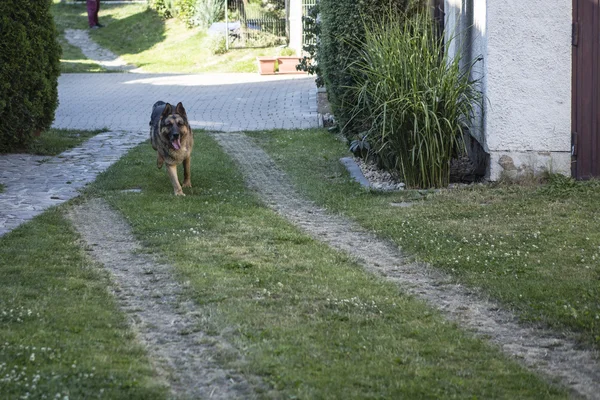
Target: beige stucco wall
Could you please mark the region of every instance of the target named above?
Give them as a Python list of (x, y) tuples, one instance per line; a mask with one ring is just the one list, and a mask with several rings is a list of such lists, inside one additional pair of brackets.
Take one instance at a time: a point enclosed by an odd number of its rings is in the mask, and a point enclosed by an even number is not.
[(474, 125), (473, 133), (490, 157), (487, 176), (492, 180), (498, 180), (506, 169), (510, 176), (546, 170), (570, 175), (571, 118), (571, 3), (563, 0), (507, 0), (503, 1), (487, 0), (446, 0), (447, 32), (455, 32), (462, 40), (449, 50), (451, 55), (460, 50), (469, 57), (483, 56), (483, 62), (478, 65), (474, 75), (482, 78), (481, 88), (486, 98)]

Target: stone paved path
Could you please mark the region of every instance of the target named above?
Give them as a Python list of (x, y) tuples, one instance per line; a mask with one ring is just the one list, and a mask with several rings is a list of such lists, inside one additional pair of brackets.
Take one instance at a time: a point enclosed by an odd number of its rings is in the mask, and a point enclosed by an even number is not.
[(78, 195), (78, 191), (96, 178), (98, 174), (106, 169), (132, 148), (147, 139), (148, 132), (136, 133), (118, 131), (112, 131), (97, 135), (86, 142), (80, 147), (72, 149), (54, 157), (47, 157), (24, 155), (0, 155), (0, 181), (5, 187), (5, 191), (0, 194), (0, 236), (4, 235), (22, 223), (31, 219), (51, 206), (60, 204)]
[(50, 206), (59, 204), (76, 196), (81, 188), (132, 148), (147, 139), (149, 118), (152, 106), (158, 100), (176, 103), (182, 101), (187, 111), (192, 127), (228, 131), (318, 127), (314, 78), (291, 76), (264, 77), (257, 74), (224, 74), (184, 75), (111, 73), (107, 74), (64, 74), (59, 79), (59, 106), (53, 126), (57, 128), (84, 129), (109, 128), (110, 132), (99, 135), (77, 148), (52, 158), (42, 158), (23, 155), (0, 155), (0, 181), (5, 187), (4, 193), (0, 193), (0, 236), (37, 215)]
[(107, 128), (115, 130), (147, 131), (150, 112), (153, 104), (159, 100), (172, 103), (183, 102), (193, 128), (223, 131), (233, 131), (283, 128), (284, 129), (318, 127), (316, 91), (313, 77), (299, 76), (261, 76), (257, 74), (212, 74), (190, 75), (156, 74), (64, 74), (59, 79), (59, 102), (54, 127), (73, 129), (94, 129)]
[(258, 192), (267, 205), (315, 238), (351, 255), (364, 265), (366, 269), (399, 285), (403, 290), (426, 302), (460, 325), (491, 341), (509, 355), (515, 357), (528, 366), (553, 379), (557, 379), (578, 394), (591, 399), (600, 399), (600, 364), (597, 352), (580, 349), (574, 340), (560, 336), (552, 332), (520, 324), (517, 317), (490, 300), (484, 298), (472, 290), (455, 283), (450, 277), (425, 265), (408, 261), (396, 246), (371, 234), (357, 224), (341, 216), (330, 214), (299, 194), (286, 175), (267, 154), (246, 136), (239, 133), (222, 133), (212, 135), (227, 153), (231, 155), (240, 167), (249, 186)]
[(142, 73), (143, 70), (127, 64), (125, 61), (110, 51), (101, 47), (91, 40), (87, 30), (73, 29), (66, 29), (64, 33), (65, 39), (72, 45), (80, 48), (86, 57), (92, 60), (106, 69), (111, 70), (126, 71)]

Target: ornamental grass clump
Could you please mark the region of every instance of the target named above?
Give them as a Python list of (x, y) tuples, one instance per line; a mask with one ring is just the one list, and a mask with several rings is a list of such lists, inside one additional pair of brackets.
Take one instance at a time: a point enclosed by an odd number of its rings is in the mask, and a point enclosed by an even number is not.
[(445, 45), (443, 38), (438, 34), (431, 17), (425, 12), (408, 17), (391, 14), (377, 23), (370, 25), (363, 42), (356, 44), (360, 56), (350, 67), (356, 83), (350, 88), (355, 92), (357, 101), (353, 114), (358, 118), (370, 120), (367, 136), (376, 159), (383, 168), (399, 171), (408, 187), (421, 188), (443, 187), (449, 185), (450, 159), (465, 150), (463, 138), (475, 106), (481, 101), (481, 95), (477, 88), (477, 82), (470, 78), (470, 70), (477, 60), (473, 61), (465, 68), (459, 53), (452, 58), (444, 51)]

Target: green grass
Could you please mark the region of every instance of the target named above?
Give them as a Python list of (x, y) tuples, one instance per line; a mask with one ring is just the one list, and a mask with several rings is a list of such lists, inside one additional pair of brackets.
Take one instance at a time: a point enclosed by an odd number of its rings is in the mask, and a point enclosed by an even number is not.
[(127, 325), (125, 316), (118, 310), (113, 297), (107, 289), (108, 277), (99, 267), (90, 261), (81, 247), (77, 236), (63, 218), (63, 207), (51, 209), (33, 221), (0, 238), (0, 330), (0, 398), (7, 399), (36, 398), (60, 398), (157, 399), (166, 398), (166, 389), (158, 384), (160, 380), (152, 370), (144, 351), (135, 340), (134, 335)]
[(81, 49), (68, 43), (62, 34), (59, 39), (62, 48), (61, 63), (60, 65), (61, 73), (76, 73), (99, 72), (113, 72), (106, 69), (90, 60), (82, 53)]
[[(224, 55), (212, 55), (208, 45), (209, 39), (205, 32), (199, 29), (187, 29), (184, 24), (176, 20), (163, 20), (144, 4), (114, 5), (103, 3), (100, 11), (99, 20), (106, 28), (90, 31), (91, 38), (99, 44), (120, 56), (127, 62), (143, 68), (146, 72), (157, 73), (243, 72), (257, 72), (256, 57), (266, 55), (276, 55), (279, 49), (275, 48), (249, 49), (233, 49)], [(87, 29), (87, 17), (85, 5), (53, 4), (54, 16), (59, 32), (64, 33), (65, 28)], [(100, 72), (98, 66), (84, 62), (80, 53), (66, 45), (63, 49), (62, 72)]]
[(452, 57), (446, 49), (454, 46), (454, 37), (440, 38), (428, 12), (408, 16), (390, 12), (382, 20), (365, 28), (365, 34), (361, 41), (354, 44), (358, 59), (348, 67), (355, 83), (350, 86), (351, 99), (356, 99), (356, 105), (351, 105), (353, 118), (367, 119), (364, 124), (371, 127), (361, 138), (370, 144), (372, 151), (386, 168), (398, 172), (408, 188), (442, 188), (448, 186), (450, 175), (450, 159), (465, 147), (462, 138), (474, 112), (474, 105), (481, 103), (481, 94), (477, 89), (478, 82), (471, 80), (470, 68), (474, 61), (462, 59), (460, 52)]
[[(338, 160), (347, 154), (347, 147), (323, 130), (273, 131), (252, 134), (291, 176), (306, 195), (335, 212), (346, 214), (364, 226), (397, 243), (403, 250), (448, 272), (464, 283), (481, 288), (510, 309), (515, 309), (524, 320), (543, 323), (559, 331), (572, 331), (579, 335), (582, 341), (598, 348), (600, 344), (600, 188), (599, 182), (577, 183), (564, 179), (545, 187), (495, 185), (443, 191), (424, 195), (416, 191), (385, 194), (364, 191), (350, 179)], [(415, 202), (412, 207), (404, 208), (392, 205), (406, 200)]]
[(30, 154), (53, 156), (61, 153), (64, 151), (77, 146), (94, 136), (107, 130), (96, 130), (92, 131), (80, 130), (50, 129), (47, 131), (43, 132), (40, 136), (33, 139), (29, 144), (27, 148), (20, 151)]
[[(231, 159), (224, 155), (213, 140), (198, 132), (192, 164), (193, 189), (185, 189), (186, 198), (174, 198), (165, 170), (155, 169), (155, 152), (146, 144), (138, 147), (105, 173), (88, 189), (87, 196), (102, 196), (126, 217), (137, 236), (151, 252), (170, 261), (203, 312), (202, 329), (209, 334), (222, 335), (245, 354), (246, 362), (242, 363), (229, 353), (217, 358), (228, 367), (259, 375), (272, 389), (268, 396), (287, 398), (563, 398), (565, 393), (553, 388), (502, 355), (495, 349), (471, 337), (420, 302), (399, 292), (396, 286), (367, 273), (347, 256), (311, 239), (263, 205), (245, 186)], [(121, 192), (134, 187), (143, 189), (141, 193)]]
[(52, 11), (59, 35), (58, 39), (62, 47), (61, 64), (61, 73), (105, 72), (110, 72), (101, 66), (87, 59), (79, 48), (68, 43), (64, 37), (64, 29), (87, 29), (87, 14), (85, 5), (75, 5), (53, 4)]

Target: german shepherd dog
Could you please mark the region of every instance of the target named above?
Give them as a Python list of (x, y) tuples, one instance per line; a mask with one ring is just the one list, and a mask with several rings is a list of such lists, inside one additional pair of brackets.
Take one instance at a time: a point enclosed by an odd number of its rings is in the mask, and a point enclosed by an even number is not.
[(157, 167), (160, 169), (165, 162), (167, 164), (167, 172), (173, 187), (175, 196), (185, 196), (180, 185), (177, 174), (177, 165), (183, 163), (184, 176), (183, 187), (191, 187), (191, 155), (193, 144), (193, 133), (189, 125), (186, 112), (180, 101), (174, 109), (171, 104), (161, 101), (157, 101), (153, 106), (150, 123), (150, 139), (153, 149), (157, 151)]

